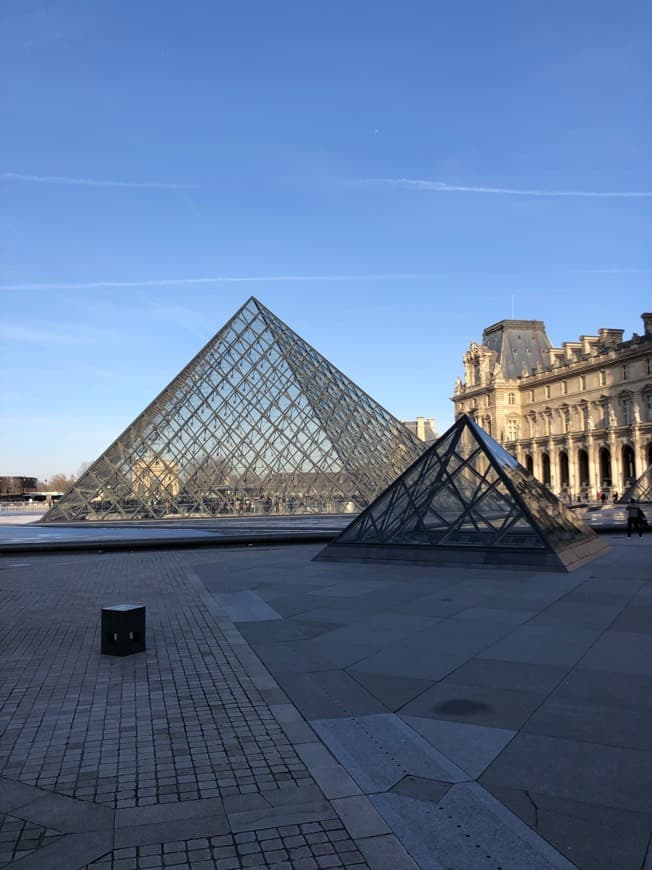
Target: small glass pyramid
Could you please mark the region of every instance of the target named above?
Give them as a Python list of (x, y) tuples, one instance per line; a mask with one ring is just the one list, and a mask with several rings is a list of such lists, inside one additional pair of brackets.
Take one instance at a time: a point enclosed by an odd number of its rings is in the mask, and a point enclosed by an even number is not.
[(467, 415), (462, 415), (454, 425), (317, 556), (330, 559), (364, 558), (438, 562), (464, 562), (472, 564), (532, 564), (542, 568), (569, 569), (606, 550), (606, 546), (591, 529), (566, 507)]
[(638, 479), (630, 486), (619, 500), (620, 503), (627, 503), (632, 499), (638, 502), (652, 502), (652, 465), (650, 465)]
[(298, 336), (253, 296), (44, 516), (43, 522), (91, 520), (172, 519), (233, 515), (359, 512), (424, 451), (424, 445), (411, 432)]

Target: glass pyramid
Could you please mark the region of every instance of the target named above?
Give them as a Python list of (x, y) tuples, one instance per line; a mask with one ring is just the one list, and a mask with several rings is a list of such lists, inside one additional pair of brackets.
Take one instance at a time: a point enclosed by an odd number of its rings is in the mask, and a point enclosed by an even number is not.
[(650, 465), (638, 479), (630, 486), (619, 500), (620, 503), (628, 503), (631, 499), (642, 502), (652, 502), (652, 465)]
[(594, 532), (567, 508), (467, 415), (462, 415), (452, 427), (319, 554), (318, 558), (369, 558), (440, 562), (450, 561), (489, 564), (531, 564), (552, 568), (574, 567), (606, 548)]
[(44, 516), (43, 522), (198, 517), (229, 515), (358, 512), (424, 451), (424, 446), (410, 431), (314, 350), (253, 296)]

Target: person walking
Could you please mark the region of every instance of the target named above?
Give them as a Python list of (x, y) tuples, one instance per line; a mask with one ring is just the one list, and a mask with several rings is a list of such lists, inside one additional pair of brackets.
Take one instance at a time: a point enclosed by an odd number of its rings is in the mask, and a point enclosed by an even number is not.
[(626, 510), (627, 516), (627, 538), (631, 537), (631, 532), (634, 528), (638, 533), (639, 537), (642, 537), (641, 520), (641, 516), (642, 512), (638, 506), (634, 498), (631, 498)]

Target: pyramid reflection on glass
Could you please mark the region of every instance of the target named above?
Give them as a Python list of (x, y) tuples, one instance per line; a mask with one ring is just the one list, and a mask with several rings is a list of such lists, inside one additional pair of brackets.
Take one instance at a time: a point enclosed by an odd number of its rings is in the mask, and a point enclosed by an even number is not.
[(627, 503), (632, 499), (639, 502), (652, 502), (652, 465), (650, 465), (642, 475), (628, 488), (619, 501), (622, 503)]
[(424, 451), (424, 445), (404, 426), (252, 297), (117, 440), (94, 462), (43, 518), (44, 522), (89, 520), (172, 519), (231, 515), (359, 512)]
[(570, 570), (607, 550), (606, 544), (467, 415), (462, 415), (455, 424), (337, 537), (318, 554), (319, 559), (367, 559), (470, 564), (535, 566), (547, 570)]

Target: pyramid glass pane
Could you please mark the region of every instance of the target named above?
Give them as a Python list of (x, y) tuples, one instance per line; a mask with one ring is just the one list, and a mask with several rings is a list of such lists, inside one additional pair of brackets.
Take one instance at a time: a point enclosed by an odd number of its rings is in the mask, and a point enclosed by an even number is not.
[(631, 499), (642, 502), (652, 502), (652, 464), (646, 470), (624, 494), (620, 500), (621, 503), (628, 503)]
[(422, 442), (255, 299), (251, 298), (174, 380), (82, 476), (44, 518), (45, 522), (86, 520), (165, 519), (232, 515), (359, 512), (424, 451)]
[(375, 554), (369, 558), (400, 558), (392, 548), (401, 547), (414, 553), (437, 550), (477, 550), (486, 554), (501, 553), (500, 559), (508, 558), (506, 552), (539, 553), (551, 563), (565, 565), (559, 554), (562, 550), (586, 545), (602, 552), (605, 548), (594, 533), (470, 418), (465, 415), (357, 518), (320, 554), (320, 558), (345, 558), (345, 547), (356, 548), (357, 557), (366, 558), (358, 545), (373, 545)]

